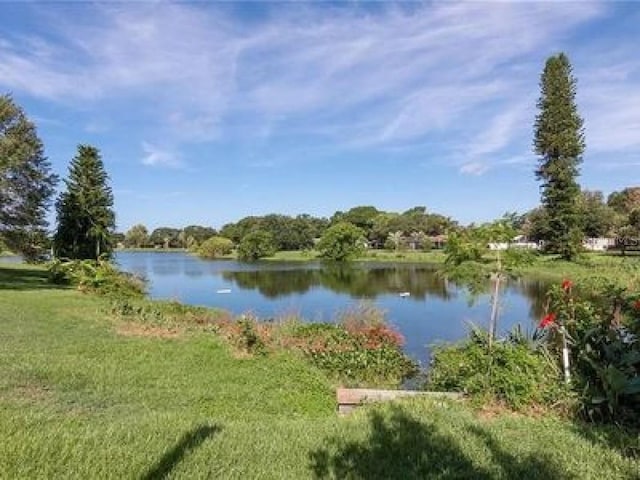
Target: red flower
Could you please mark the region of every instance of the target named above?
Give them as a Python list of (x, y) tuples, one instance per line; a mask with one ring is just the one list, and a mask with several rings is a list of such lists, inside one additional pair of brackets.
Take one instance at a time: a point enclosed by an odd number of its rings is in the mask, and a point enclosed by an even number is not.
[(636, 311), (640, 311), (640, 299), (638, 300), (637, 300), (633, 303), (633, 307)]
[(566, 291), (567, 291), (572, 288), (573, 284), (569, 279), (565, 279), (562, 283), (562, 289)]
[(542, 318), (539, 324), (539, 328), (545, 328), (549, 325), (554, 323), (556, 318), (556, 314), (552, 312)]

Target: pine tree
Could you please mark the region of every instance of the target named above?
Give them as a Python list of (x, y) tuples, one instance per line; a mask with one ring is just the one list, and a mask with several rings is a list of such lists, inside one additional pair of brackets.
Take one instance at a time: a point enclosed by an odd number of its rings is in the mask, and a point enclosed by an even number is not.
[(537, 104), (539, 111), (535, 121), (534, 151), (540, 158), (536, 174), (537, 179), (541, 181), (542, 203), (548, 215), (549, 229), (546, 240), (548, 250), (560, 254), (563, 258), (571, 260), (579, 253), (583, 235), (581, 229), (579, 206), (580, 187), (576, 180), (579, 174), (579, 167), (585, 147), (583, 121), (578, 112), (575, 100), (576, 92), (576, 83), (568, 57), (563, 52), (548, 59), (541, 77), (541, 95)]
[(15, 104), (9, 95), (1, 95), (0, 100), (0, 239), (11, 251), (22, 254), (26, 261), (36, 260), (42, 254), (46, 241), (46, 215), (58, 178), (51, 172), (51, 166), (44, 154), (43, 144), (38, 137), (35, 126), (29, 121), (21, 108)]
[(113, 195), (108, 183), (108, 177), (98, 150), (94, 147), (87, 145), (80, 145), (76, 156), (70, 164), (68, 177), (65, 181), (67, 189), (61, 194), (56, 203), (58, 226), (54, 239), (55, 254), (59, 257), (77, 259), (96, 259), (102, 256), (111, 254), (113, 246), (113, 234), (115, 227), (115, 215), (113, 209)]

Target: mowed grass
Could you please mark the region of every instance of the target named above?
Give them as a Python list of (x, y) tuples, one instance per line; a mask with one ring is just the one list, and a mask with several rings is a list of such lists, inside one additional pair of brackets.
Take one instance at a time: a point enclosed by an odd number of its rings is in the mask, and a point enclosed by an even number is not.
[(323, 374), (296, 357), (282, 355), (241, 359), (210, 332), (186, 330), (168, 335), (116, 323), (108, 314), (106, 299), (48, 286), (40, 269), (0, 265), (0, 478), (243, 478), (352, 478), (356, 479), (465, 478), (606, 479), (640, 477), (638, 460), (622, 455), (614, 444), (630, 440), (616, 431), (577, 426), (565, 420), (504, 415), (489, 419), (478, 415), (463, 404), (417, 400), (365, 408), (344, 419), (335, 415), (334, 390)]

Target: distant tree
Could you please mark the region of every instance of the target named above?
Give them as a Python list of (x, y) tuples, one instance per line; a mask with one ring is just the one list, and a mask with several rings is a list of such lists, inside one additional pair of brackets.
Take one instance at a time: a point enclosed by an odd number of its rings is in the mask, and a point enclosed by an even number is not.
[(503, 215), (501, 220), (505, 222), (512, 228), (517, 232), (521, 232), (525, 223), (526, 219), (526, 214), (520, 214), (517, 212), (505, 212)]
[(149, 241), (149, 236), (147, 228), (141, 224), (137, 224), (132, 227), (126, 232), (125, 237), (125, 246), (130, 247), (140, 248), (148, 245)]
[(346, 261), (357, 256), (363, 252), (365, 239), (364, 236), (364, 231), (360, 228), (348, 222), (340, 222), (328, 228), (317, 244), (317, 248), (323, 258), (335, 261)]
[(196, 251), (199, 256), (210, 259), (217, 258), (224, 255), (230, 254), (232, 251), (234, 246), (232, 241), (224, 237), (217, 236), (213, 236), (201, 244)]
[(381, 213), (375, 206), (358, 206), (352, 208), (346, 212), (341, 212), (339, 211), (334, 214), (331, 219), (331, 224), (334, 225), (341, 222), (348, 222), (363, 230), (367, 239), (374, 224), (374, 220), (377, 215)]
[(112, 240), (114, 245), (118, 246), (119, 245), (124, 245), (126, 236), (125, 233), (119, 232), (114, 232), (112, 236)]
[(604, 237), (610, 234), (614, 228), (616, 223), (616, 212), (604, 202), (603, 192), (583, 190), (578, 200), (579, 209), (583, 224), (583, 230), (586, 237), (593, 238)]
[(262, 217), (254, 216), (243, 217), (239, 222), (225, 224), (220, 231), (220, 235), (230, 239), (236, 244), (237, 244), (249, 233), (256, 230), (260, 230), (262, 226)]
[(181, 231), (180, 229), (169, 227), (159, 227), (154, 229), (149, 237), (150, 243), (157, 247), (168, 248), (178, 248), (182, 247), (179, 238)]
[(539, 111), (535, 121), (534, 150), (540, 158), (535, 177), (542, 182), (542, 202), (549, 216), (549, 230), (545, 239), (548, 249), (560, 254), (564, 259), (572, 260), (580, 251), (583, 234), (581, 230), (578, 200), (580, 193), (580, 188), (577, 182), (582, 155), (585, 147), (583, 121), (579, 115), (575, 101), (576, 91), (576, 83), (568, 57), (563, 52), (548, 59), (541, 77), (541, 95), (537, 104)]
[(237, 250), (239, 259), (245, 261), (254, 261), (264, 257), (272, 256), (276, 253), (277, 249), (272, 235), (268, 232), (257, 230), (246, 234), (239, 245)]
[(230, 239), (237, 243), (241, 242), (246, 235), (254, 231), (261, 231), (268, 232), (273, 237), (275, 247), (279, 250), (298, 250), (310, 248), (314, 245), (314, 239), (320, 236), (329, 222), (325, 219), (317, 218), (305, 214), (294, 217), (277, 214), (270, 214), (265, 216), (254, 216), (246, 217), (237, 222), (224, 225), (220, 231), (220, 235)]
[(30, 122), (23, 111), (9, 95), (1, 95), (0, 100), (0, 240), (12, 251), (20, 254), (28, 261), (36, 260), (41, 254), (47, 242), (46, 235), (47, 222), (45, 217), (58, 179), (51, 171), (50, 163), (44, 155), (43, 145), (38, 137), (34, 124)]
[(521, 229), (522, 233), (531, 241), (537, 242), (549, 237), (549, 217), (545, 207), (538, 207), (531, 210), (524, 215), (524, 220)]
[(61, 193), (56, 203), (57, 221), (58, 225), (54, 238), (54, 249), (56, 256), (77, 259), (96, 259), (102, 255), (110, 255), (113, 248), (113, 235), (115, 227), (115, 214), (113, 208), (113, 196), (99, 151), (94, 146), (80, 145), (76, 156), (71, 161), (68, 177), (65, 181), (66, 191)]
[(640, 209), (640, 187), (628, 187), (620, 191), (611, 192), (607, 200), (607, 205), (620, 214), (627, 216), (635, 209)]
[(186, 227), (182, 229), (183, 235), (183, 246), (187, 248), (191, 248), (194, 243), (189, 246), (189, 237), (191, 237), (196, 244), (200, 244), (210, 238), (217, 235), (215, 228), (197, 225), (191, 225)]
[(395, 231), (397, 232), (392, 232), (388, 234), (387, 240), (385, 243), (385, 248), (387, 249), (400, 250), (404, 245), (405, 238), (402, 231)]

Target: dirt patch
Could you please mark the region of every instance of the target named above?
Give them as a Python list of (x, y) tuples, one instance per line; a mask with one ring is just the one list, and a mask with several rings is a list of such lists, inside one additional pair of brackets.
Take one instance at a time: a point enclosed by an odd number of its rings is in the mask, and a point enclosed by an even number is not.
[(133, 323), (126, 323), (116, 326), (116, 332), (120, 335), (131, 337), (146, 337), (157, 338), (174, 339), (180, 337), (182, 334), (182, 330), (176, 327), (165, 327), (144, 325)]
[(14, 387), (0, 395), (9, 400), (19, 401), (33, 403), (38, 403), (45, 402), (53, 398), (55, 394), (52, 388), (45, 385), (34, 383), (19, 385)]

